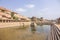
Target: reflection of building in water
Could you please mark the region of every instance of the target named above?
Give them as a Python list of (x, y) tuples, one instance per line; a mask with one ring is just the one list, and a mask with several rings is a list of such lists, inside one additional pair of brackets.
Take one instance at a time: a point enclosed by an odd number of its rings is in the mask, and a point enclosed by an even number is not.
[(31, 26), (31, 32), (34, 33), (35, 33), (36, 30), (35, 26)]
[(35, 27), (31, 27), (31, 29), (32, 31), (36, 31)]

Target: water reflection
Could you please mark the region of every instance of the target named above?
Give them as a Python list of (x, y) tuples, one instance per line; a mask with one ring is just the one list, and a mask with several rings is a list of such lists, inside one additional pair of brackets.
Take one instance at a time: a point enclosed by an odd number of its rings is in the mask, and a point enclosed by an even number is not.
[(50, 29), (49, 25), (44, 25), (42, 26), (33, 27), (29, 27), (22, 29), (18, 29), (18, 30), (15, 28), (4, 28), (0, 29), (0, 40), (46, 40), (47, 36), (48, 32), (49, 34), (49, 29)]
[(39, 26), (43, 26), (43, 24), (39, 24)]
[(36, 30), (35, 26), (31, 26), (31, 32), (34, 34)]
[(42, 38), (46, 38), (43, 40), (48, 40), (48, 36), (50, 32), (50, 26), (48, 25), (40, 25), (36, 27), (32, 26), (31, 29), (31, 33), (32, 31), (33, 35), (35, 34), (36, 35), (37, 34), (41, 36), (41, 38), (44, 34), (44, 37)]

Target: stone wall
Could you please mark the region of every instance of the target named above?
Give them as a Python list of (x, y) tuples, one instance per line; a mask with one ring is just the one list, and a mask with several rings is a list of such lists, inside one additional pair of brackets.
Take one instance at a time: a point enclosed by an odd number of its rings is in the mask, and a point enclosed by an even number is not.
[(0, 22), (0, 28), (11, 27), (20, 27), (25, 26), (29, 26), (31, 22), (3, 22), (5, 23)]

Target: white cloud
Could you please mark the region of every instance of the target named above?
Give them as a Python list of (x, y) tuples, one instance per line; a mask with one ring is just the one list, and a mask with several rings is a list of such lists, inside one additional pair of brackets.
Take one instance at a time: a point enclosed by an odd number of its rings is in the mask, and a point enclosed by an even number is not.
[(36, 6), (32, 4), (29, 4), (25, 6), (28, 8), (34, 8)]
[(14, 11), (18, 12), (26, 12), (26, 9), (20, 8), (19, 8)]
[(48, 11), (48, 8), (44, 8), (42, 9), (40, 10), (42, 11)]
[[(21, 8), (17, 8), (15, 11), (19, 13), (22, 12), (26, 12), (27, 10), (28, 9)], [(34, 8), (36, 6), (32, 4), (29, 4), (23, 7), (31, 8)]]

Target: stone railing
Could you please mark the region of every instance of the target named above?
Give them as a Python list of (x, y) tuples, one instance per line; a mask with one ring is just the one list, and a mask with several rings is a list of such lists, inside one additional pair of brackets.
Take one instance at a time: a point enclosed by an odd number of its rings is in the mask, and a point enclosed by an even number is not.
[(52, 24), (54, 25), (51, 25), (51, 29), (50, 38), (49, 40), (60, 40), (60, 29), (56, 24)]

